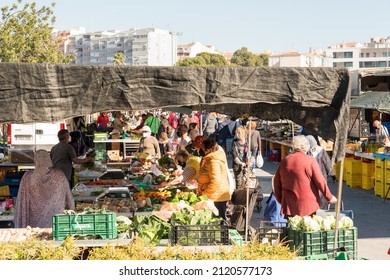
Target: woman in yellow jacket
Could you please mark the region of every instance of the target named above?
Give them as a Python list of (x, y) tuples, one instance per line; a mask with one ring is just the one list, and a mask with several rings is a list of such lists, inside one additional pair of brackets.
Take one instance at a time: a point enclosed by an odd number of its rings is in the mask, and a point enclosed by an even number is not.
[(208, 139), (203, 142), (202, 147), (206, 155), (202, 158), (200, 172), (198, 179), (198, 193), (202, 195), (206, 195), (209, 199), (213, 201), (216, 207), (219, 211), (219, 216), (225, 219), (226, 209), (227, 203), (231, 198), (227, 172), (227, 158), (223, 149), (219, 147), (219, 146), (214, 139)]

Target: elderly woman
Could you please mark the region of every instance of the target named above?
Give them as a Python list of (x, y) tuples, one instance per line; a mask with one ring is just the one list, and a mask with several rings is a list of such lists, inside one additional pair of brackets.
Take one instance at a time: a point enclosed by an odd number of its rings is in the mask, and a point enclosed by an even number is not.
[(311, 156), (307, 155), (310, 146), (308, 141), (305, 136), (299, 135), (294, 138), (292, 143), (294, 154), (289, 155), (281, 161), (276, 171), (273, 181), (275, 199), (281, 204), (282, 212), (286, 218), (291, 217), (296, 215), (300, 216), (313, 215), (320, 207), (320, 193), (331, 203), (335, 203), (337, 200), (331, 193), (328, 187), (327, 182), (323, 176), (317, 161)]
[(23, 228), (29, 226), (33, 227), (52, 228), (52, 216), (56, 214), (62, 214), (65, 209), (69, 209), (73, 210), (75, 206), (72, 194), (69, 187), (69, 182), (67, 178), (61, 170), (52, 168), (52, 162), (49, 153), (44, 150), (38, 150), (35, 154), (34, 160), (36, 169), (26, 172), (23, 176), (20, 184), (17, 198), (14, 223), (16, 228)]

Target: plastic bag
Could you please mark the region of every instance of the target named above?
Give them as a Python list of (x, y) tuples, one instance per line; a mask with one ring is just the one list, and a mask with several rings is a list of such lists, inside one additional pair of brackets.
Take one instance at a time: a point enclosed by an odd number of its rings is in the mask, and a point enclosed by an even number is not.
[(257, 168), (261, 168), (263, 166), (264, 162), (264, 160), (261, 153), (258, 153), (257, 157), (256, 158), (256, 166)]

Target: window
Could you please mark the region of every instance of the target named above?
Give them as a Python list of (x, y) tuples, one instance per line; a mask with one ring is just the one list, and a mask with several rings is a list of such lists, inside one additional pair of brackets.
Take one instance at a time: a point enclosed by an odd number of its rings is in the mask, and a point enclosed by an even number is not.
[(360, 57), (363, 58), (364, 57), (364, 53), (360, 53)]
[(366, 53), (366, 57), (370, 57), (370, 53)]
[(348, 68), (352, 68), (353, 66), (353, 62), (345, 62), (344, 65), (344, 67)]
[(344, 52), (344, 58), (353, 58), (353, 52)]

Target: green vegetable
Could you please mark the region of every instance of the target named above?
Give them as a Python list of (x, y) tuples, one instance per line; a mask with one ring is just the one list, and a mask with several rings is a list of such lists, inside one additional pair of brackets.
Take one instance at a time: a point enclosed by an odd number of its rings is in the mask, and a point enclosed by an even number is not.
[(168, 238), (168, 233), (170, 232), (171, 226), (170, 224), (162, 220), (151, 214), (149, 215), (135, 215), (132, 219), (131, 229), (134, 229), (135, 233), (139, 235), (146, 243), (157, 244), (159, 243), (161, 239)]

